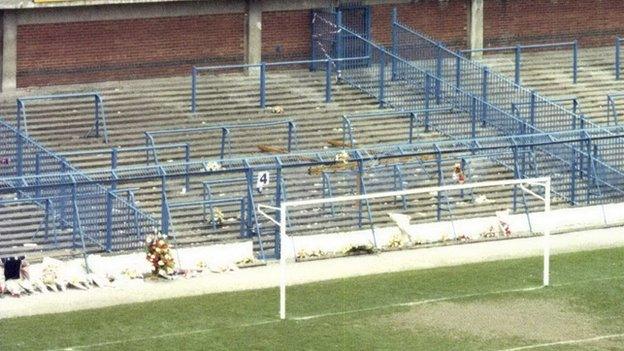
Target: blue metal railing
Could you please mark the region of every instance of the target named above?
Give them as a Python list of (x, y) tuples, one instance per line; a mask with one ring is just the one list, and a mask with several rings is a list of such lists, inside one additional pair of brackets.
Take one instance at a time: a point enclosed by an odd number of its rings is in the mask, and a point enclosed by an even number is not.
[(623, 39), (622, 37), (618, 36), (616, 36), (615, 41), (615, 57), (614, 62), (615, 80), (620, 80), (621, 72), (621, 46)]
[(310, 60), (289, 61), (277, 62), (263, 62), (256, 64), (251, 64), (229, 65), (193, 67), (191, 71), (191, 112), (196, 114), (198, 106), (198, 80), (202, 72), (234, 71), (243, 69), (252, 71), (251, 74), (257, 72), (259, 85), (259, 108), (266, 108), (267, 100), (267, 79), (268, 71), (271, 67), (302, 66), (308, 66), (316, 68), (319, 65), (323, 66), (325, 73), (324, 101), (328, 103), (332, 101), (332, 78), (334, 73), (339, 73), (340, 67), (340, 63), (346, 61), (364, 59), (364, 57), (357, 57), (355, 58), (349, 58), (331, 59), (333, 58)]
[(470, 54), (472, 57), (472, 53), (479, 52), (483, 53), (488, 52), (503, 52), (514, 51), (514, 82), (519, 85), (521, 84), (521, 71), (522, 53), (526, 50), (561, 48), (572, 47), (572, 53), (571, 66), (573, 83), (576, 84), (578, 76), (578, 68), (579, 46), (578, 41), (575, 40), (570, 42), (563, 42), (525, 45), (519, 44), (514, 46), (496, 47), (460, 50), (461, 54)]
[[(8, 138), (0, 149), (0, 156), (9, 159), (9, 167), (0, 167), (0, 178), (4, 178), (3, 184), (17, 193), (20, 198), (27, 199), (52, 198), (58, 199), (52, 203), (54, 212), (58, 219), (59, 227), (72, 226), (75, 234), (83, 235), (90, 242), (108, 251), (138, 247), (143, 236), (159, 228), (158, 222), (116, 194), (115, 189), (108, 190), (72, 165), (62, 157), (50, 151), (19, 130), (0, 120), (0, 135)], [(134, 237), (129, 236), (123, 223), (129, 212), (136, 215), (140, 223)], [(46, 187), (39, 177), (47, 174), (56, 174), (53, 178), (58, 182), (65, 182), (63, 186)], [(42, 201), (35, 201), (42, 208), (50, 205)], [(35, 180), (30, 184), (26, 179), (33, 176)], [(14, 177), (18, 178), (12, 182), (5, 179)], [(74, 208), (79, 212), (73, 214)], [(14, 141), (14, 146), (9, 144)], [(28, 189), (22, 188), (29, 185)]]
[[(592, 123), (557, 104), (523, 88), (501, 76), (490, 71), (484, 66), (476, 64), (445, 48), (442, 44), (423, 39), (425, 37), (397, 23), (393, 23), (396, 33), (400, 30), (421, 42), (425, 41), (432, 50), (419, 60), (412, 57), (410, 62), (389, 52), (382, 47), (369, 41), (346, 28), (340, 26), (339, 30), (371, 46), (372, 50), (370, 66), (359, 65), (349, 67), (345, 64), (342, 73), (345, 81), (375, 97), (386, 99), (379, 104), (387, 103), (391, 106), (399, 109), (420, 108), (427, 110), (432, 106), (440, 104), (453, 106), (457, 111), (466, 111), (464, 119), (457, 117), (452, 120), (437, 120), (432, 115), (428, 120), (437, 131), (454, 138), (476, 135), (475, 130), (479, 123), (480, 133), (495, 131), (496, 135), (508, 136), (527, 133), (539, 133), (563, 130), (569, 130), (580, 123), (589, 128), (597, 127)], [(513, 104), (529, 104), (528, 116), (514, 116), (508, 112)], [(328, 31), (328, 35), (335, 35), (333, 30), (336, 25), (320, 18), (316, 23), (323, 23)], [(390, 60), (393, 71), (389, 77), (379, 72), (386, 72), (383, 68)], [(430, 66), (419, 67), (423, 62), (433, 62)], [(454, 59), (444, 60), (442, 53)], [(547, 120), (538, 117), (547, 116), (552, 116)], [(347, 47), (344, 51), (347, 57), (349, 52)], [(568, 165), (570, 160), (562, 158)], [(388, 95), (389, 88), (395, 89)], [(316, 32), (324, 32), (317, 27)], [(403, 40), (394, 40), (395, 43)]]
[[(436, 167), (439, 178), (444, 175), (446, 168), (461, 158), (469, 155), (496, 158), (495, 162), (510, 170), (515, 170), (520, 177), (532, 175), (531, 171), (536, 170), (536, 174), (549, 175), (557, 180), (553, 186), (554, 194), (573, 203), (603, 203), (609, 201), (621, 201), (624, 175), (621, 171), (624, 160), (617, 148), (624, 140), (624, 131), (618, 128), (607, 129), (588, 129), (582, 132), (578, 130), (545, 134), (536, 132), (526, 135), (445, 141), (434, 144), (424, 142), (401, 145), (380, 145), (364, 149), (346, 150), (351, 161), (357, 163), (358, 175), (363, 175), (385, 163), (389, 165), (394, 161), (403, 163), (408, 158), (434, 159), (428, 162), (427, 167)], [(74, 185), (78, 188), (94, 183), (103, 184), (124, 181), (163, 179), (163, 199), (163, 232), (169, 232), (171, 216), (166, 196), (166, 178), (180, 178), (188, 175), (202, 177), (217, 175), (221, 180), (223, 174), (234, 174), (236, 178), (246, 177), (245, 184), (249, 186), (249, 178), (253, 179), (253, 173), (262, 170), (274, 170), (277, 177), (275, 184), (282, 184), (287, 173), (295, 181), (299, 182), (302, 172), (289, 172), (282, 174), (282, 170), (299, 168), (305, 170), (315, 165), (334, 165), (336, 151), (323, 151), (314, 153), (296, 153), (278, 156), (261, 155), (244, 159), (213, 160), (222, 168), (210, 170), (205, 167), (207, 160), (186, 162), (179, 162), (137, 167), (120, 167), (114, 171), (108, 170), (95, 170), (87, 172), (88, 178), (80, 178), (73, 183), (66, 178), (69, 173), (29, 175), (17, 178), (0, 178), (0, 192), (15, 191), (29, 192), (39, 188), (42, 192)], [(248, 216), (249, 206), (247, 201), (244, 222), (252, 221), (251, 228), (255, 228), (253, 212)], [(357, 209), (360, 219), (367, 216), (366, 204), (362, 203)], [(569, 169), (573, 182), (562, 181), (561, 175)], [(387, 186), (368, 180), (365, 186), (370, 188)], [(389, 187), (396, 187), (397, 177), (383, 177), (390, 180)], [(276, 187), (275, 196), (277, 206), (283, 199)], [(444, 200), (441, 196), (437, 208), (441, 212)], [(500, 157), (505, 154), (510, 155), (514, 149), (513, 156)], [(525, 155), (534, 155), (527, 160)], [(371, 179), (378, 178), (371, 173)]]
[(34, 101), (55, 100), (81, 100), (87, 98), (93, 99), (94, 103), (94, 112), (93, 125), (90, 130), (86, 133), (85, 137), (95, 136), (99, 138), (101, 133), (106, 144), (109, 143), (106, 115), (104, 108), (103, 100), (100, 94), (96, 92), (89, 92), (85, 93), (80, 93), (60, 94), (20, 97), (16, 99), (17, 108), (16, 117), (16, 124), (18, 129), (28, 133), (28, 126), (26, 108), (26, 103)]
[(609, 93), (607, 96), (606, 114), (607, 120), (607, 125), (611, 125), (613, 122), (613, 125), (619, 125), (619, 113), (618, 113), (616, 101), (621, 98), (624, 97), (624, 93)]
[[(145, 131), (145, 147), (152, 156), (152, 161), (156, 163), (160, 163), (158, 151), (160, 149), (155, 141), (156, 137), (161, 137), (179, 135), (189, 136), (195, 134), (209, 134), (217, 131), (220, 135), (219, 158), (223, 159), (232, 156), (232, 149), (231, 145), (232, 131), (251, 129), (260, 129), (267, 128), (271, 131), (270, 135), (275, 135), (275, 126), (285, 126), (287, 135), (284, 151), (289, 152), (296, 150), (298, 146), (297, 129), (293, 120), (280, 120), (278, 121), (272, 121), (236, 124), (232, 124), (194, 128), (189, 128), (167, 129), (152, 131)], [(179, 136), (174, 140), (179, 141)], [(191, 143), (187, 140), (185, 140), (187, 144)], [(205, 139), (201, 142), (205, 144)]]
[[(453, 107), (437, 107), (426, 110), (422, 109), (394, 111), (382, 111), (351, 114), (342, 116), (342, 141), (343, 145), (347, 145), (352, 148), (356, 145), (354, 123), (357, 121), (368, 120), (378, 120), (383, 123), (378, 124), (378, 129), (391, 127), (396, 128), (395, 122), (397, 118), (407, 120), (408, 124), (406, 139), (392, 143), (397, 144), (401, 144), (405, 142), (410, 144), (414, 142), (414, 136), (416, 125), (418, 123), (425, 125), (425, 131), (428, 131), (429, 123), (427, 119), (430, 114), (438, 112), (452, 112)], [(367, 137), (370, 137), (371, 128), (369, 125), (366, 130), (367, 132)], [(382, 122), (387, 121), (387, 123)]]

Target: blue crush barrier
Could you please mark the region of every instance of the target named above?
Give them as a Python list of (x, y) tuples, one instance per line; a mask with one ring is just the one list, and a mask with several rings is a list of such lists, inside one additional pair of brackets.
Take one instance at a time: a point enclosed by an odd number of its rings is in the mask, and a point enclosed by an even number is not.
[[(468, 93), (478, 96), (504, 111), (508, 111), (512, 104), (526, 103), (539, 105), (543, 111), (548, 111), (548, 116), (555, 120), (545, 121), (538, 114), (535, 119), (536, 127), (547, 132), (561, 130), (565, 130), (577, 120), (585, 118), (576, 114), (545, 98), (521, 86), (501, 75), (488, 69), (485, 65), (472, 61), (458, 53), (452, 51), (439, 42), (435, 41), (420, 33), (402, 24), (395, 19), (392, 24), (393, 33), (396, 37), (393, 41), (405, 56), (401, 57), (419, 66), (422, 58), (418, 56), (419, 51), (411, 48), (429, 47), (430, 50), (442, 52), (442, 58), (428, 72), (441, 79), (451, 83)], [(589, 127), (595, 125), (587, 119), (584, 124)], [(521, 118), (528, 120), (532, 117), (528, 113)]]
[[(360, 42), (352, 47), (364, 44), (372, 48), (371, 59), (368, 64), (352, 65), (343, 64), (342, 79), (378, 99), (381, 104), (404, 110), (421, 108), (427, 110), (435, 106), (452, 106), (455, 110), (464, 112), (459, 116), (450, 117), (438, 114), (426, 115), (427, 124), (439, 132), (453, 138), (490, 135), (507, 136), (573, 130), (578, 126), (601, 129), (595, 124), (557, 104), (525, 89), (504, 77), (492, 72), (485, 66), (475, 63), (416, 32), (395, 22), (393, 33), (398, 36), (393, 42), (397, 47), (392, 50), (398, 53), (405, 40), (401, 36), (411, 38), (419, 43), (420, 52), (425, 52), (424, 57), (407, 60), (364, 38), (345, 27), (332, 23), (326, 17), (318, 16), (315, 21), (318, 25), (317, 34), (325, 32), (327, 37), (341, 43), (339, 37), (346, 34)], [(575, 160), (568, 157), (570, 153), (578, 156), (580, 146), (572, 146), (570, 151), (563, 155), (557, 154), (563, 150), (549, 151), (542, 147), (540, 156), (559, 162), (562, 171), (576, 167)], [(621, 183), (615, 178), (624, 176), (620, 171), (597, 159), (601, 169), (613, 169), (612, 186), (618, 187)], [(525, 112), (516, 109), (515, 116), (511, 114), (513, 105), (529, 105)], [(432, 65), (420, 67), (422, 62), (436, 62)], [(349, 58), (349, 46), (341, 51)], [(576, 197), (567, 198), (571, 203), (576, 203)], [(431, 50), (422, 50), (423, 45), (428, 46)], [(575, 192), (570, 192), (571, 196), (575, 196)], [(335, 18), (340, 18), (339, 12)]]
[[(62, 157), (50, 151), (19, 130), (0, 120), (0, 134), (3, 140), (0, 150), (0, 158), (9, 161), (0, 167), (0, 182), (6, 189), (15, 193), (20, 198), (32, 201), (43, 208), (49, 207), (45, 212), (54, 214), (56, 226), (63, 229), (72, 229), (70, 247), (75, 248), (80, 246), (79, 238), (87, 241), (86, 245), (93, 246), (100, 250), (111, 251), (141, 247), (144, 236), (158, 230), (160, 225), (155, 219), (138, 209), (129, 195), (128, 200), (120, 196), (116, 187), (107, 189), (73, 166)], [(54, 175), (42, 182), (42, 175)]]
[[(436, 143), (422, 142), (400, 145), (378, 145), (365, 148), (344, 150), (355, 166), (355, 174), (364, 190), (373, 189), (380, 191), (397, 188), (397, 181), (408, 181), (411, 187), (419, 185), (419, 179), (403, 179), (399, 170), (398, 176), (388, 172), (383, 176), (364, 177), (370, 172), (395, 171), (394, 164), (402, 165), (410, 163), (432, 175), (431, 180), (443, 184), (453, 164), (464, 158), (474, 158), (489, 159), (517, 177), (549, 176), (553, 178), (553, 193), (558, 202), (565, 201), (575, 204), (596, 204), (621, 201), (624, 191), (624, 175), (619, 168), (623, 167), (624, 159), (618, 147), (624, 140), (624, 129), (612, 127), (607, 129), (599, 128), (551, 133), (538, 133), (500, 137), (449, 140)], [(317, 152), (295, 153), (284, 155), (262, 155), (238, 159), (220, 159), (184, 162), (172, 162), (159, 165), (120, 167), (114, 170), (93, 170), (79, 173), (71, 171), (59, 174), (44, 174), (5, 178), (0, 179), (0, 193), (29, 192), (38, 189), (42, 191), (61, 189), (75, 185), (78, 189), (90, 185), (152, 180), (180, 179), (189, 175), (204, 180), (209, 176), (215, 179), (237, 179), (247, 190), (241, 188), (240, 198), (245, 197), (245, 232), (260, 236), (259, 232), (253, 232), (257, 217), (254, 212), (252, 191), (254, 175), (261, 171), (269, 171), (275, 175), (276, 192), (265, 196), (275, 196), (275, 204), (279, 205), (285, 198), (285, 184), (291, 181), (300, 184), (302, 177), (309, 177), (312, 167), (335, 164), (336, 149)], [(169, 228), (171, 220), (170, 206), (166, 196), (166, 185), (163, 183), (163, 227)], [(367, 218), (367, 208), (364, 204), (355, 210), (360, 212), (354, 219)], [(439, 195), (437, 205), (438, 219), (444, 210), (443, 197)], [(324, 196), (318, 189), (311, 189), (307, 196)], [(193, 201), (194, 207), (211, 205), (202, 201)], [(274, 227), (264, 226), (263, 233), (274, 232)], [(74, 183), (68, 177), (83, 174), (87, 176), (77, 177)], [(515, 207), (516, 198), (509, 202)], [(208, 167), (209, 163), (217, 167)]]
[[(191, 128), (164, 129), (144, 132), (145, 138), (145, 147), (147, 152), (151, 154), (151, 161), (157, 163), (161, 163), (159, 152), (164, 148), (157, 143), (157, 138), (164, 138), (173, 136), (176, 142), (182, 139), (187, 145), (191, 145), (192, 136), (209, 136), (213, 137), (217, 136), (220, 140), (217, 150), (213, 150), (218, 154), (210, 155), (201, 155), (201, 157), (206, 158), (217, 156), (222, 159), (232, 157), (232, 135), (245, 137), (232, 132), (251, 129), (256, 130), (267, 129), (273, 139), (278, 132), (280, 127), (284, 127), (285, 137), (285, 145), (270, 145), (270, 146), (281, 150), (285, 153), (295, 151), (298, 147), (297, 129), (294, 120), (283, 120), (235, 124), (227, 124), (215, 126)], [(201, 141), (203, 145), (210, 145), (205, 138)], [(235, 143), (242, 141), (238, 138), (235, 138)]]
[[(271, 62), (263, 62), (255, 64), (230, 65), (193, 67), (191, 73), (191, 113), (198, 113), (198, 102), (200, 91), (198, 81), (202, 76), (202, 72), (208, 72), (213, 74), (224, 73), (230, 73), (243, 70), (248, 71), (250, 75), (257, 75), (258, 83), (258, 100), (260, 108), (266, 108), (268, 99), (267, 88), (269, 74), (270, 69), (276, 68), (279, 69), (308, 66), (314, 71), (317, 67), (321, 67), (325, 70), (324, 91), (324, 102), (328, 103), (332, 101), (332, 97), (333, 75), (338, 72), (341, 63), (345, 61), (366, 59), (366, 57), (347, 58), (335, 59), (328, 57), (329, 58), (295, 61)], [(296, 87), (290, 87), (291, 89)]]
[(619, 123), (618, 100), (624, 97), (624, 93), (609, 93), (607, 96), (606, 114), (607, 120), (607, 125), (618, 125)]
[(615, 80), (619, 80), (621, 75), (621, 46), (623, 39), (622, 37), (618, 36), (615, 39), (615, 45), (614, 50), (615, 54), (614, 65), (615, 76)]
[(105, 110), (103, 100), (99, 92), (87, 92), (85, 93), (79, 93), (61, 94), (20, 97), (16, 99), (17, 108), (16, 123), (18, 129), (28, 134), (28, 127), (26, 105), (29, 102), (62, 100), (85, 101), (93, 100), (93, 123), (91, 128), (85, 135), (85, 137), (94, 137), (98, 138), (102, 136), (104, 143), (108, 144), (109, 141)]
[[(563, 42), (525, 45), (519, 44), (514, 46), (498, 47), (492, 47), (477, 49), (473, 49), (459, 50), (463, 54), (468, 54), (472, 57), (475, 52), (485, 53), (488, 52), (503, 52), (514, 51), (514, 82), (519, 85), (521, 84), (521, 73), (522, 53), (527, 50), (549, 49), (556, 48), (565, 48), (570, 47), (572, 51), (571, 63), (572, 79), (573, 83), (576, 84), (578, 77), (578, 68), (579, 46), (578, 41), (576, 40), (570, 42)], [(397, 27), (402, 27), (399, 23)]]

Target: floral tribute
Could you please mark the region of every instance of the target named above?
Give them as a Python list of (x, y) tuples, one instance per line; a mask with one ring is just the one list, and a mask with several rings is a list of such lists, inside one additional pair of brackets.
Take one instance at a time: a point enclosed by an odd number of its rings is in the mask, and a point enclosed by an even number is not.
[(171, 278), (171, 276), (174, 272), (175, 263), (171, 253), (170, 246), (167, 242), (165, 237), (160, 234), (155, 235), (149, 235), (146, 239), (146, 258), (152, 266), (152, 274), (165, 278)]

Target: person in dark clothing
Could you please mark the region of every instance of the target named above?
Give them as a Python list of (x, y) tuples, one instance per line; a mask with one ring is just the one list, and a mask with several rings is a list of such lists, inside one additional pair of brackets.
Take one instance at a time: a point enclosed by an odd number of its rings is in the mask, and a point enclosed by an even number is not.
[(28, 280), (28, 264), (25, 260), (25, 256), (20, 256), (18, 257), (9, 257), (0, 259), (3, 266), (5, 280), (18, 279), (23, 278)]

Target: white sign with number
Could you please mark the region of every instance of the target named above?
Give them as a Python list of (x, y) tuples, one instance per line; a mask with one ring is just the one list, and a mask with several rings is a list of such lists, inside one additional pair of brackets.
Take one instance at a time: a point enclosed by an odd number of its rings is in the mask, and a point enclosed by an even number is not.
[(259, 190), (261, 190), (265, 187), (269, 185), (270, 176), (268, 171), (263, 171), (258, 173), (257, 181), (256, 186)]

